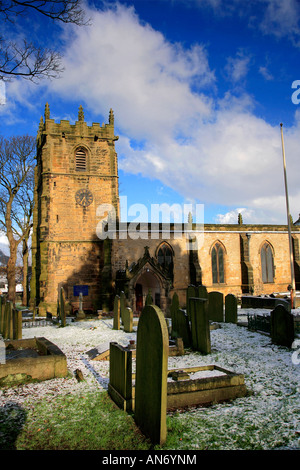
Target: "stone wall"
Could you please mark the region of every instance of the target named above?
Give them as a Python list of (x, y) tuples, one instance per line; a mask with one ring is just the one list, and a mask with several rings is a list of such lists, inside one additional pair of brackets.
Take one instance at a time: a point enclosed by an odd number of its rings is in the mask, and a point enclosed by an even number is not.
[[(110, 309), (109, 300), (114, 292), (119, 273), (130, 269), (144, 257), (145, 247), (148, 247), (149, 257), (156, 261), (156, 265), (141, 265), (141, 273), (153, 270), (157, 279), (154, 295), (160, 290), (161, 306), (165, 311), (174, 292), (178, 293), (180, 308), (185, 307), (187, 286), (192, 283), (205, 285), (208, 291), (217, 291), (226, 295), (230, 293), (238, 296), (244, 293), (265, 294), (286, 290), (291, 281), (290, 272), (288, 235), (286, 226), (233, 224), (229, 225), (206, 224), (197, 250), (190, 257), (184, 232), (180, 238), (175, 234), (167, 235), (161, 231), (149, 233), (149, 224), (139, 238), (133, 239), (127, 234), (127, 223), (123, 224), (124, 232), (118, 232), (116, 238), (107, 243), (99, 238), (98, 226), (105, 213), (96, 213), (101, 204), (109, 204), (115, 208), (115, 215), (119, 217), (119, 205), (117, 155), (115, 149), (114, 118), (111, 110), (108, 124), (93, 123), (90, 127), (85, 123), (82, 108), (78, 111), (78, 120), (73, 125), (66, 121), (58, 123), (51, 119), (48, 105), (45, 106), (45, 118), (41, 118), (37, 139), (37, 163), (35, 179), (35, 199), (32, 252), (31, 306), (35, 301), (41, 315), (45, 315), (47, 311), (56, 314), (59, 287), (64, 287), (67, 301), (71, 304), (76, 301), (73, 294), (73, 286), (87, 284), (89, 292), (84, 301), (95, 308)], [(274, 258), (275, 272), (274, 283), (262, 283), (260, 250), (264, 242), (269, 242)], [(224, 283), (213, 283), (211, 252), (217, 242), (224, 250)], [(173, 276), (170, 280), (157, 264), (158, 246), (164, 241), (168, 243), (173, 254)], [(300, 286), (300, 265), (299, 250), (300, 228), (293, 225), (293, 235), (297, 277), (296, 281)], [(80, 147), (85, 152), (85, 170), (78, 171), (76, 164), (76, 153)], [(136, 271), (129, 286), (131, 297), (140, 274)], [(78, 194), (78, 191), (89, 191), (86, 195)], [(153, 194), (153, 203), (157, 202)]]
[[(225, 296), (230, 293), (239, 296), (244, 292), (251, 292), (249, 288), (253, 288), (253, 294), (269, 294), (273, 292), (286, 291), (290, 281), (289, 247), (287, 230), (286, 226), (263, 226), (245, 225), (237, 227), (233, 225), (220, 226), (212, 225), (205, 225), (202, 245), (198, 248), (198, 258), (202, 275), (202, 284), (206, 286), (208, 291), (221, 291)], [(158, 247), (163, 241), (167, 241), (174, 252), (174, 280), (171, 294), (178, 292), (180, 306), (184, 307), (186, 302), (185, 290), (191, 282), (189, 268), (189, 253), (186, 248), (186, 240), (184, 236), (180, 239), (169, 238), (165, 240), (161, 237), (152, 239), (150, 233), (142, 239), (133, 240), (129, 237), (121, 240), (114, 240), (112, 248), (112, 273), (114, 278), (119, 269), (125, 269), (126, 260), (129, 267), (143, 256), (144, 247), (148, 245), (150, 255), (156, 258)], [(221, 284), (213, 284), (211, 258), (211, 250), (216, 241), (220, 243), (224, 249), (225, 256), (224, 260), (225, 282)], [(273, 250), (275, 274), (273, 283), (262, 283), (260, 249), (265, 242), (269, 243)], [(242, 270), (242, 261), (246, 258), (250, 284), (244, 286), (245, 290), (242, 290), (243, 283)], [(294, 238), (300, 240), (300, 231), (295, 227)], [(246, 238), (246, 248), (242, 245), (242, 237)], [(246, 257), (242, 253), (247, 249)]]
[[(33, 268), (31, 287), (31, 303), (36, 298), (40, 314), (44, 314), (48, 311), (55, 315), (58, 289), (63, 284), (68, 298), (72, 301), (72, 291), (75, 284), (89, 285), (89, 298), (84, 300), (95, 303), (99, 294), (99, 287), (103, 265), (103, 242), (97, 236), (97, 226), (105, 214), (96, 212), (100, 205), (109, 204), (114, 207), (117, 218), (119, 213), (117, 158), (113, 142), (118, 139), (114, 134), (113, 115), (110, 111), (109, 123), (101, 126), (96, 123), (89, 127), (84, 121), (82, 109), (78, 112), (78, 121), (72, 126), (67, 120), (56, 123), (50, 117), (49, 109), (46, 105), (45, 118), (41, 120), (37, 141), (37, 163), (35, 187), (34, 233), (32, 250)], [(85, 169), (79, 172), (76, 166), (76, 153), (80, 147), (85, 151)], [(77, 191), (88, 192), (83, 194)]]

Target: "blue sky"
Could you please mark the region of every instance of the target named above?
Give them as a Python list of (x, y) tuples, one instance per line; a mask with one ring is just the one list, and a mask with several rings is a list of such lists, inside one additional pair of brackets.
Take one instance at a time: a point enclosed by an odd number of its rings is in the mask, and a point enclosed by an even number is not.
[[(46, 101), (50, 104), (51, 119), (76, 121), (79, 105), (83, 105), (86, 122), (107, 122), (110, 108), (114, 109), (116, 134), (120, 137), (115, 146), (119, 159), (120, 195), (127, 197), (127, 206), (144, 203), (151, 212), (150, 204), (203, 204), (205, 223), (236, 223), (240, 211), (245, 223), (286, 224), (286, 215), (280, 126), (283, 122), (291, 214), (296, 221), (300, 211), (299, 159), (300, 155), (300, 105), (291, 95), (298, 97), (297, 90), (291, 86), (300, 76), (299, 63), (300, 41), (300, 4), (295, 0), (256, 0), (249, 2), (237, 0), (139, 0), (116, 2), (95, 1), (86, 3), (87, 16), (91, 18), (90, 26), (55, 25), (32, 14), (16, 26), (6, 25), (8, 35), (17, 37), (29, 32), (30, 39), (61, 51), (64, 71), (59, 78), (34, 84), (28, 81), (15, 79), (5, 85), (5, 103), (0, 106), (0, 132), (3, 136), (26, 134), (35, 135)], [(122, 220), (128, 219), (128, 214), (122, 213)]]

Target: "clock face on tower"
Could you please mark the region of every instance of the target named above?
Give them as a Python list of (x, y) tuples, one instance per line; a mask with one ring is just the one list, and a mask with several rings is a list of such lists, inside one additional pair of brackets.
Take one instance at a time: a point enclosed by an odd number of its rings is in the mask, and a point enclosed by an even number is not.
[(85, 207), (89, 206), (92, 202), (93, 201), (93, 197), (92, 192), (88, 189), (81, 189), (76, 192), (75, 197), (76, 203), (77, 203), (82, 206)]

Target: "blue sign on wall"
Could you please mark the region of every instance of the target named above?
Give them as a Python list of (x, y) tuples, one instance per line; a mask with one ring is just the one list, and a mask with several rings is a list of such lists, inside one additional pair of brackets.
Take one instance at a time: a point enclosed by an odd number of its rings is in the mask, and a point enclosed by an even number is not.
[(80, 295), (81, 292), (82, 294), (82, 296), (88, 296), (88, 286), (86, 285), (76, 285), (78, 286), (73, 286), (73, 294), (75, 297)]

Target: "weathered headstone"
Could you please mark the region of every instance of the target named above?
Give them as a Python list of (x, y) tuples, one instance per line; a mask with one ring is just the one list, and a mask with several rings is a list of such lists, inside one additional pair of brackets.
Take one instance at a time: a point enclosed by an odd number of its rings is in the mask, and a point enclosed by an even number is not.
[(35, 319), (36, 315), (38, 308), (37, 310), (36, 303), (36, 298), (34, 298), (33, 305), (33, 322)]
[(124, 332), (132, 332), (133, 328), (133, 312), (131, 308), (130, 307), (126, 307), (123, 313), (123, 320)]
[(123, 311), (124, 313), (126, 306), (127, 308), (127, 299), (125, 294), (123, 290), (120, 294), (120, 315), (122, 323), (123, 321)]
[(178, 294), (175, 292), (172, 298), (171, 307), (171, 319), (172, 325), (171, 336), (176, 337), (178, 334), (177, 317), (179, 316), (177, 315), (179, 308), (179, 301)]
[(192, 348), (204, 354), (208, 354), (211, 352), (210, 331), (208, 313), (208, 303), (207, 299), (193, 298), (191, 297), (189, 300), (190, 305), (191, 327)]
[(198, 297), (198, 289), (193, 285), (189, 285), (187, 289), (186, 290), (186, 312), (188, 316), (188, 317), (190, 321), (189, 303), (189, 299), (192, 297)]
[(110, 343), (109, 381), (108, 392), (112, 399), (119, 407), (125, 411), (132, 411), (132, 351), (114, 342)]
[(222, 322), (224, 321), (223, 316), (223, 293), (222, 293), (214, 291), (208, 293), (208, 310), (209, 320), (218, 322)]
[(166, 422), (167, 398), (167, 381), (169, 340), (167, 327), (163, 313), (156, 305), (144, 306), (141, 314), (138, 326), (137, 337), (136, 365), (135, 406), (135, 421), (143, 433), (151, 439), (152, 443), (161, 445), (165, 442), (167, 433)]
[(149, 305), (153, 305), (154, 301), (153, 303), (153, 298), (151, 292), (151, 290), (149, 290), (145, 300), (145, 306)]
[(176, 337), (181, 337), (185, 348), (186, 347), (190, 347), (191, 345), (191, 333), (190, 324), (188, 316), (184, 310), (180, 308), (177, 312), (176, 317), (177, 333)]
[(66, 318), (65, 299), (65, 293), (63, 287), (61, 287), (60, 290), (60, 299), (59, 308), (60, 314), (61, 326), (64, 327), (66, 326)]
[(2, 329), (1, 333), (4, 339), (7, 339), (7, 308), (6, 303), (7, 303), (6, 301), (3, 307), (3, 311), (2, 316), (3, 314), (2, 323)]
[(12, 311), (13, 321), (13, 339), (17, 340), (22, 339), (22, 311), (17, 309), (13, 309)]
[(113, 329), (115, 330), (119, 330), (120, 328), (120, 309), (121, 311), (120, 302), (120, 296), (116, 295), (114, 301), (114, 308), (113, 313), (114, 311), (113, 324)]
[(5, 301), (5, 297), (1, 295), (0, 298), (0, 334), (4, 333), (3, 332), (4, 325)]
[(291, 347), (295, 337), (294, 324), (294, 320), (293, 315), (286, 310), (284, 306), (280, 304), (281, 305), (277, 305), (273, 311), (271, 311), (271, 334), (272, 342), (282, 346)]
[(237, 323), (237, 300), (236, 296), (232, 294), (229, 294), (225, 296), (225, 322), (230, 323)]
[(206, 286), (203, 285), (199, 285), (197, 288), (198, 292), (197, 297), (205, 299), (208, 299), (208, 294)]
[(77, 319), (83, 319), (85, 318), (85, 314), (83, 308), (83, 296), (81, 291), (79, 294), (79, 307), (77, 315)]

